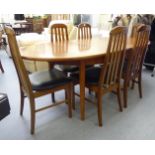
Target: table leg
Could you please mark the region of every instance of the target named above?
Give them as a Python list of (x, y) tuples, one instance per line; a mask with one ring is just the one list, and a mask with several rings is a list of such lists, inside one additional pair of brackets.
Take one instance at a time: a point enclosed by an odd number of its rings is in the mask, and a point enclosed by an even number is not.
[(82, 62), (80, 64), (80, 108), (81, 120), (84, 120), (85, 118), (85, 64), (86, 63)]

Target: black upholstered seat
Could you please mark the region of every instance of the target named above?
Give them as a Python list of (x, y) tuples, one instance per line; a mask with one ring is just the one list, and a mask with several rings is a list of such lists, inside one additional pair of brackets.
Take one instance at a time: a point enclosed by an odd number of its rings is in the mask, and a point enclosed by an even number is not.
[(100, 75), (101, 67), (93, 67), (86, 70), (86, 83), (89, 84), (97, 84), (99, 81)]
[(65, 73), (71, 73), (79, 70), (79, 67), (75, 65), (55, 65), (54, 69), (55, 68), (59, 70), (64, 72)]
[[(99, 80), (100, 75), (101, 67), (90, 67), (92, 68), (88, 68), (86, 71), (86, 83), (89, 84), (97, 84)], [(79, 72), (78, 72), (71, 74), (71, 76), (75, 79), (79, 79)]]
[(53, 70), (46, 71), (42, 71), (33, 73), (29, 75), (30, 81), (32, 85), (32, 89), (37, 91), (42, 90), (44, 90), (51, 89), (60, 85), (60, 86), (69, 82), (71, 82), (71, 79), (66, 77), (62, 72), (56, 69), (51, 69)]

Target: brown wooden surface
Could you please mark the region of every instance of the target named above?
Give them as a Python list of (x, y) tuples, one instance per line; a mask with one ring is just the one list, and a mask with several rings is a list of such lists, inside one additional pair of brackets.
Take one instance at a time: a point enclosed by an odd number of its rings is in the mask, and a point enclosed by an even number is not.
[[(63, 46), (57, 51), (55, 51), (51, 42), (49, 41), (42, 41), (35, 43), (35, 44), (23, 47), (20, 47), (20, 51), (21, 55), (24, 59), (34, 60), (51, 62), (56, 63), (67, 64), (74, 65), (75, 64), (80, 66), (80, 99), (81, 119), (84, 120), (85, 118), (85, 109), (84, 111), (85, 104), (84, 97), (85, 84), (84, 80), (85, 78), (85, 74), (84, 72), (86, 64), (90, 64), (103, 63), (104, 59), (107, 49), (109, 38), (107, 37), (95, 36), (97, 37), (92, 37), (91, 41), (89, 43), (89, 48), (85, 49), (86, 50), (81, 50), (81, 46), (78, 40), (74, 40), (68, 41), (67, 51), (65, 47), (63, 51)], [(126, 49), (132, 49), (133, 45), (134, 39), (130, 38), (127, 41), (127, 45)]]
[[(55, 52), (57, 51), (53, 50), (52, 43), (49, 41), (41, 41), (28, 46), (20, 47), (20, 51), (21, 55), (24, 59), (34, 60), (43, 61), (57, 62), (59, 61), (63, 62), (67, 61), (75, 61), (91, 59), (98, 57), (101, 57), (105, 55), (107, 49), (108, 41), (109, 38), (93, 37), (91, 40), (90, 44), (90, 48), (86, 50), (80, 50), (80, 48), (78, 40), (72, 40), (68, 42), (68, 50), (64, 50), (64, 52), (62, 52), (63, 50)], [(134, 39), (130, 38), (127, 41), (127, 49), (131, 49), (133, 46)]]

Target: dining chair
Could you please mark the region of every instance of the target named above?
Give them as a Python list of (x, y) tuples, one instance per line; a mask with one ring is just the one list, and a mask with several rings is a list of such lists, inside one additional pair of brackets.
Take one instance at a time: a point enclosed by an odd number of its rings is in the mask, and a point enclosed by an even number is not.
[(20, 53), (15, 34), (14, 30), (10, 27), (5, 27), (5, 31), (8, 37), (9, 46), (10, 46), (12, 54), (12, 57), (14, 61), (18, 76), (19, 76), (19, 82), (21, 86), (22, 92), (20, 92), (21, 94), (21, 115), (23, 115), (24, 103), (24, 93), (28, 97), (30, 105), (30, 115), (31, 119), (30, 120), (31, 124), (31, 128), (30, 130), (31, 134), (35, 134), (35, 130), (36, 114), (38, 112), (46, 109), (63, 103), (64, 101), (60, 101), (56, 103), (46, 106), (40, 108), (36, 108), (36, 106), (35, 99), (42, 96), (50, 94), (63, 89), (67, 92), (67, 100), (65, 100), (68, 104), (68, 116), (72, 118), (72, 99), (71, 101), (72, 95), (72, 83), (71, 79), (67, 78), (63, 73), (58, 70), (54, 69), (52, 69), (48, 71), (44, 71), (36, 72), (29, 74), (27, 72), (22, 59)]
[[(51, 27), (51, 41), (52, 43), (65, 42), (69, 41), (67, 26), (64, 24), (59, 23), (57, 24), (53, 24)], [(54, 69), (55, 68), (63, 72), (66, 76), (70, 73), (78, 70), (78, 67), (75, 65), (61, 65), (57, 64), (55, 65), (54, 65)], [(54, 92), (52, 95), (52, 99), (55, 103), (55, 95)], [(50, 67), (53, 67), (53, 65), (53, 64), (50, 64)]]
[(128, 88), (130, 84), (131, 81), (132, 83), (132, 88), (134, 88), (134, 84), (137, 83), (138, 85), (139, 91), (139, 95), (141, 99), (142, 97), (142, 68), (144, 59), (148, 44), (149, 40), (150, 26), (147, 26), (143, 24), (140, 24), (135, 30), (135, 32), (133, 38), (135, 39), (134, 42), (133, 50), (130, 53), (126, 60), (123, 68), (123, 72), (122, 77), (124, 80), (123, 86), (124, 106), (126, 109), (127, 105)]
[(92, 37), (91, 29), (91, 25), (87, 23), (82, 23), (78, 25), (78, 39), (91, 39)]
[(86, 74), (86, 87), (93, 91), (97, 94), (97, 104), (98, 118), (99, 126), (102, 126), (102, 95), (106, 94), (106, 93), (115, 91), (117, 95), (118, 100), (119, 110), (122, 111), (121, 94), (121, 85), (120, 83), (122, 70), (125, 54), (126, 47), (127, 33), (127, 29), (128, 28), (119, 26), (114, 28), (113, 28), (110, 33), (110, 36), (107, 50), (104, 61), (104, 65), (99, 67), (95, 67), (87, 69)]
[(138, 24), (133, 25), (131, 33), (131, 37), (134, 37), (136, 32), (137, 32), (137, 28), (141, 25), (143, 24), (139, 23), (136, 23)]
[[(84, 50), (84, 47), (86, 51), (88, 47), (89, 48), (90, 48), (90, 44), (88, 43), (90, 43), (92, 38), (91, 25), (87, 23), (82, 23), (78, 25), (78, 36), (79, 46), (80, 50)], [(86, 68), (89, 68), (93, 66), (94, 65), (87, 65)], [(91, 94), (91, 92), (89, 89), (89, 94)], [(84, 46), (85, 45), (87, 46)]]
[[(61, 24), (62, 23), (58, 24), (53, 24), (51, 27), (51, 41), (52, 43), (56, 42), (60, 42), (69, 41), (68, 34), (67, 26), (65, 24)], [(64, 72), (66, 75), (71, 72), (78, 70), (78, 67), (75, 65), (56, 65), (56, 68)]]

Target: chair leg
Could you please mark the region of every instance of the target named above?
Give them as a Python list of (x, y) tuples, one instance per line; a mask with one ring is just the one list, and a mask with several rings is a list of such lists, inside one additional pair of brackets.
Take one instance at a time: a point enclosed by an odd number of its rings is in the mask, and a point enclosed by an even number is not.
[(73, 84), (72, 86), (72, 107), (74, 111), (75, 109), (75, 89), (73, 88), (75, 88)]
[(134, 80), (132, 80), (132, 84), (131, 89), (134, 89), (135, 84)]
[(68, 117), (71, 118), (72, 116), (72, 84), (70, 84), (65, 92), (66, 92), (67, 97), (68, 109)]
[(91, 90), (89, 88), (89, 95), (91, 95)]
[(97, 107), (98, 109), (97, 108), (98, 112), (98, 120), (99, 126), (102, 126), (102, 93), (100, 93), (102, 92), (98, 93), (97, 98)]
[(3, 74), (4, 72), (4, 71), (3, 67), (1, 63), (1, 60), (0, 63), (0, 68), (2, 72)]
[(52, 102), (55, 103), (55, 93), (53, 93), (51, 94), (52, 100)]
[(95, 91), (95, 96), (97, 99), (97, 93)]
[(121, 90), (120, 85), (117, 89), (117, 95), (119, 108), (120, 112), (122, 112), (123, 111), (122, 106), (121, 94)]
[(142, 98), (142, 87), (141, 74), (138, 79), (138, 83), (139, 93), (140, 98)]
[[(68, 96), (67, 95), (67, 91), (65, 89), (65, 98), (66, 100)], [(66, 102), (66, 104), (67, 104), (67, 103)]]
[(35, 103), (34, 98), (30, 98), (30, 105), (31, 119), (31, 131), (30, 129), (31, 134), (34, 134), (35, 132)]
[(24, 103), (24, 94), (21, 88), (21, 85), (20, 87), (20, 115), (22, 116), (23, 115)]
[(128, 90), (128, 87), (126, 82), (124, 81), (123, 95), (124, 103), (124, 108), (127, 108), (127, 99), (128, 93), (127, 95), (128, 91), (127, 93)]

